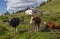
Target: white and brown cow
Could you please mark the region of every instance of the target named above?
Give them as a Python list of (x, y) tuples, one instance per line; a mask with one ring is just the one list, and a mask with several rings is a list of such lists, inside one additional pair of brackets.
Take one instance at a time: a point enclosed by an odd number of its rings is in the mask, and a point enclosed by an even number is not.
[(39, 31), (40, 24), (41, 22), (41, 18), (38, 16), (34, 16), (32, 17), (31, 18), (30, 23), (33, 24), (34, 30), (35, 32)]

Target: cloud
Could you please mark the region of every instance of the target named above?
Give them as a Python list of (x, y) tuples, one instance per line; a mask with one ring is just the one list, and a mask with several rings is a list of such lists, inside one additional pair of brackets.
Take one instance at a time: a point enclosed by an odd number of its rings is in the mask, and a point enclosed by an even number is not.
[(43, 2), (44, 1), (48, 1), (46, 0), (5, 0), (7, 3), (6, 2), (7, 8), (5, 8), (9, 11), (13, 11), (22, 10), (29, 6), (31, 7), (31, 6), (35, 7), (41, 5), (39, 4)]

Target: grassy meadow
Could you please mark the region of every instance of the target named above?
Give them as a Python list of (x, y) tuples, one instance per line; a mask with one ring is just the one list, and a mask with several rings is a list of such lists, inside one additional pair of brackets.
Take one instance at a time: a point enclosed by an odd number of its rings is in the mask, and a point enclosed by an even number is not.
[[(31, 16), (28, 17), (28, 16), (23, 13), (19, 13), (17, 14), (16, 15), (16, 16), (22, 19), (24, 18), (25, 22), (28, 22), (25, 24), (19, 24), (17, 28), (18, 28), (18, 31), (16, 35), (13, 35), (13, 28), (6, 22), (7, 23), (1, 22), (0, 23), (0, 39), (57, 39), (57, 36), (60, 36), (60, 32), (58, 31), (52, 32), (54, 31), (48, 32), (31, 32), (29, 36), (29, 31), (26, 31), (31, 27), (33, 26), (30, 24), (29, 25), (30, 18)], [(42, 20), (41, 25), (42, 26), (44, 21), (48, 22), (49, 21), (55, 21), (60, 23), (60, 19), (57, 15), (53, 15), (56, 13), (52, 14), (49, 14), (37, 15), (40, 16)], [(4, 19), (8, 19), (13, 17), (13, 15), (7, 15), (3, 16), (0, 16), (0, 21), (2, 21)]]
[[(3, 23), (5, 22), (2, 22), (2, 20), (6, 20), (14, 17), (12, 16), (14, 15), (8, 15), (0, 16), (0, 39), (58, 39), (58, 38), (60, 35), (60, 31), (56, 30), (57, 31), (45, 32), (40, 32), (42, 31), (38, 32), (30, 32), (29, 29), (33, 26), (30, 24), (29, 23), (31, 16), (28, 16), (23, 13), (25, 12), (20, 12), (22, 13), (16, 13), (16, 16), (20, 18), (26, 20), (24, 21), (28, 23), (24, 24), (19, 24), (17, 28), (18, 28), (18, 31), (16, 35), (13, 35), (13, 29), (7, 22)], [(52, 0), (51, 2), (47, 3), (43, 6), (42, 7), (38, 7), (39, 10), (45, 11), (43, 15), (40, 15), (38, 14), (37, 13), (38, 17), (39, 15), (42, 20), (41, 24), (39, 25), (42, 26), (44, 21), (48, 22), (51, 21), (55, 21), (60, 23), (60, 0)], [(36, 16), (36, 14), (34, 15)]]

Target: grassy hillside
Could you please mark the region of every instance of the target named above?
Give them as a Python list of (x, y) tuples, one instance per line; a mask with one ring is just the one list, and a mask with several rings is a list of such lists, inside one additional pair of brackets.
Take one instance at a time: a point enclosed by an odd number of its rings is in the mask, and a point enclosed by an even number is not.
[[(45, 32), (31, 32), (29, 36), (29, 31), (26, 31), (31, 27), (33, 26), (30, 24), (29, 23), (31, 16), (28, 16), (23, 13), (25, 12), (20, 12), (22, 13), (17, 13), (16, 16), (22, 19), (24, 18), (25, 22), (27, 22), (27, 24), (19, 24), (17, 28), (18, 28), (18, 31), (16, 35), (13, 35), (13, 28), (7, 23), (2, 22), (2, 20), (7, 20), (5, 19), (13, 18), (13, 15), (8, 15), (0, 16), (0, 39), (57, 39), (57, 37), (60, 37), (60, 32), (56, 30), (57, 31)], [(51, 21), (55, 21), (60, 23), (60, 14), (59, 16), (60, 13), (58, 14), (55, 12), (60, 12), (59, 10), (60, 10), (59, 7), (60, 9), (60, 3), (59, 5), (60, 1), (60, 0), (52, 0), (52, 1), (48, 3), (43, 6), (38, 8), (39, 9), (44, 10), (42, 11), (50, 12), (51, 11), (55, 13), (47, 14), (42, 14), (44, 15), (36, 14), (41, 17), (42, 20), (41, 25), (42, 26), (43, 25), (43, 21), (47, 21), (45, 22)], [(35, 16), (36, 16), (36, 15), (35, 14)]]
[[(31, 32), (29, 37), (29, 31), (26, 31), (33, 25), (29, 24), (30, 17), (32, 16), (27, 17), (29, 16), (27, 16), (23, 13), (19, 13), (15, 15), (20, 18), (24, 18), (24, 20), (28, 23), (26, 24), (19, 24), (17, 28), (18, 28), (18, 31), (16, 35), (13, 35), (13, 28), (9, 25), (7, 23), (1, 22), (1, 20), (5, 19), (13, 18), (13, 15), (10, 15), (0, 16), (0, 35), (0, 39), (30, 39), (28, 38), (33, 39), (56, 39), (58, 35), (59, 36), (60, 36), (60, 32), (56, 31), (57, 32), (50, 31), (52, 32)], [(51, 14), (53, 15), (49, 14), (45, 14), (43, 15), (38, 15), (40, 16), (42, 20), (41, 25), (42, 27), (43, 21), (49, 22), (47, 21), (55, 21), (60, 23), (59, 20), (60, 22), (60, 18), (58, 16)], [(7, 17), (8, 18), (6, 18), (6, 17)]]
[(53, 0), (50, 2), (45, 4), (44, 6), (38, 8), (41, 10), (45, 11), (49, 11), (50, 13), (50, 11), (55, 12), (60, 12), (60, 0)]

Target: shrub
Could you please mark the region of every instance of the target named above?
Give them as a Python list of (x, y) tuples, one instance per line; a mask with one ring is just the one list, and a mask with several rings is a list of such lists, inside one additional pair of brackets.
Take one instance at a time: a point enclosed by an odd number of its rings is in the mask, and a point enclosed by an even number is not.
[(43, 2), (39, 5), (42, 6), (46, 4), (47, 3)]
[(47, 3), (51, 1), (53, 0), (48, 0)]
[(10, 14), (7, 10), (4, 15), (10, 15)]

